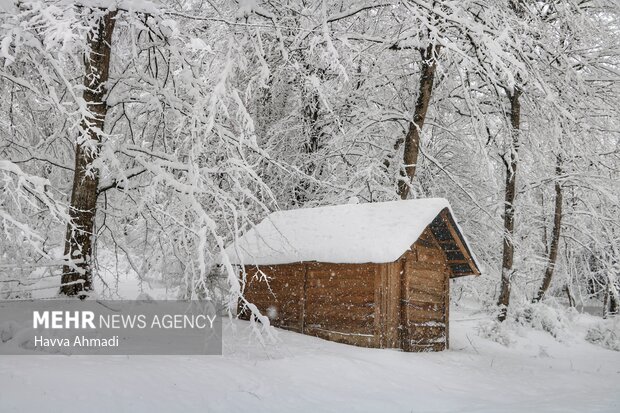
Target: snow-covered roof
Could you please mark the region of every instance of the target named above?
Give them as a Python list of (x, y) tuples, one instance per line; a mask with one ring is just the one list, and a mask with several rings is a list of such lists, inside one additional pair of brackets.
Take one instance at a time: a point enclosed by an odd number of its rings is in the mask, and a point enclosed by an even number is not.
[[(359, 204), (351, 204), (273, 212), (228, 247), (225, 252), (233, 264), (252, 265), (271, 265), (313, 261), (331, 263), (381, 263), (394, 262), (415, 243), (423, 232), (438, 216), (444, 209), (451, 210), (448, 201), (442, 198), (429, 198), (412, 200)], [(456, 223), (452, 215), (453, 224), (467, 255), (473, 259)]]

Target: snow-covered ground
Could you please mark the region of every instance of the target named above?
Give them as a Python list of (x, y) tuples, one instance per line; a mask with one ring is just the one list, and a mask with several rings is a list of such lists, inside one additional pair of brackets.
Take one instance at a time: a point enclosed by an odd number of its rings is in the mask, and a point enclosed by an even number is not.
[[(225, 323), (224, 356), (0, 356), (0, 412), (165, 412), (464, 412), (620, 412), (620, 353), (598, 347), (583, 340), (583, 331), (577, 330), (561, 343), (545, 332), (524, 328), (510, 331), (511, 345), (505, 346), (482, 337), (478, 332), (481, 314), (452, 308), (451, 317), (451, 350), (439, 353), (406, 353), (390, 350), (359, 348), (278, 330), (278, 344), (261, 347), (250, 335), (248, 323), (241, 321)], [(593, 316), (579, 315), (574, 324), (584, 326), (593, 320)]]

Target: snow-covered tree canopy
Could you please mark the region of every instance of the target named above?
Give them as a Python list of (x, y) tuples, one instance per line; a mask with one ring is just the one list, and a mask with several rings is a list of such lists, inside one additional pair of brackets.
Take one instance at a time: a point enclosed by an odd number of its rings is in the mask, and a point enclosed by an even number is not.
[[(129, 272), (144, 282), (164, 283), (181, 297), (201, 297), (223, 292), (236, 301), (244, 281), (220, 255), (225, 246), (273, 210), (346, 203), (352, 196), (366, 202), (428, 197), (448, 198), (482, 265), (483, 277), (461, 287), (490, 305), (497, 299), (502, 273), (511, 284), (514, 301), (532, 301), (549, 270), (553, 276), (548, 294), (618, 302), (620, 234), (619, 54), (618, 4), (609, 1), (501, 0), (209, 1), (49, 1), (0, 2), (0, 269), (0, 291), (3, 297), (27, 297), (41, 276), (79, 286), (92, 276), (104, 295), (114, 295), (114, 285), (100, 281)], [(515, 249), (507, 274), (506, 245)], [(505, 197), (513, 177), (513, 197)], [(515, 228), (505, 225), (508, 213)], [(79, 200), (91, 199), (89, 208)]]

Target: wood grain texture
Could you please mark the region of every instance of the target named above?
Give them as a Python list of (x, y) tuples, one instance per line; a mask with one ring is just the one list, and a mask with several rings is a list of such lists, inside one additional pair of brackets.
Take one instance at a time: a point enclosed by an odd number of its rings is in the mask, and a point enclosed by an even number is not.
[(446, 263), (445, 255), (439, 244), (430, 231), (426, 231), (421, 238), (423, 242), (414, 244), (415, 255), (416, 259), (409, 258), (405, 260), (402, 284), (401, 303), (402, 318), (401, 335), (401, 348), (406, 351), (440, 351), (448, 347), (447, 320), (447, 310), (449, 302), (448, 289), (449, 272)]

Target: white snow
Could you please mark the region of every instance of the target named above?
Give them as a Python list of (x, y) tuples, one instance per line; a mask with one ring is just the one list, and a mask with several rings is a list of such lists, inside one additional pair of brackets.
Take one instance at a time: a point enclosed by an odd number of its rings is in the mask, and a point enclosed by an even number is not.
[[(601, 330), (602, 318), (572, 311), (562, 320), (553, 322), (552, 309), (546, 307), (530, 315), (531, 322), (504, 322), (490, 335), (488, 326), (493, 324), (493, 316), (479, 305), (464, 301), (450, 309), (450, 350), (438, 353), (406, 353), (395, 350), (360, 348), (275, 329), (276, 342), (262, 346), (246, 321), (224, 321), (224, 356), (102, 356), (32, 355), (0, 356), (0, 412), (129, 412), (133, 413), (180, 412), (300, 412), (403, 412), (482, 412), (495, 413), (524, 412), (620, 412), (620, 353), (589, 342), (585, 338), (594, 327)], [(120, 283), (119, 297), (135, 298), (137, 293), (164, 298), (167, 292), (159, 285), (144, 283), (141, 287), (124, 278)], [(18, 333), (10, 324), (0, 329), (4, 341)]]
[(306, 261), (314, 261), (334, 263), (383, 263), (396, 261), (417, 240), (424, 230), (444, 208), (449, 208), (449, 202), (442, 198), (425, 199), (359, 204), (351, 204), (274, 212), (246, 233), (225, 250), (233, 264), (257, 265), (278, 264)]
[(186, 412), (386, 412), (483, 412), (496, 413), (519, 412), (620, 412), (620, 353), (594, 346), (583, 339), (587, 326), (596, 317), (581, 315), (583, 328), (576, 332), (573, 340), (559, 342), (547, 333), (530, 329), (510, 332), (512, 344), (508, 348), (477, 334), (477, 324), (488, 315), (452, 307), (451, 314), (451, 350), (438, 353), (406, 353), (392, 350), (359, 348), (279, 330), (279, 343), (262, 348), (250, 336), (248, 322), (225, 322), (225, 354), (221, 356), (0, 356), (0, 411), (5, 412)]

